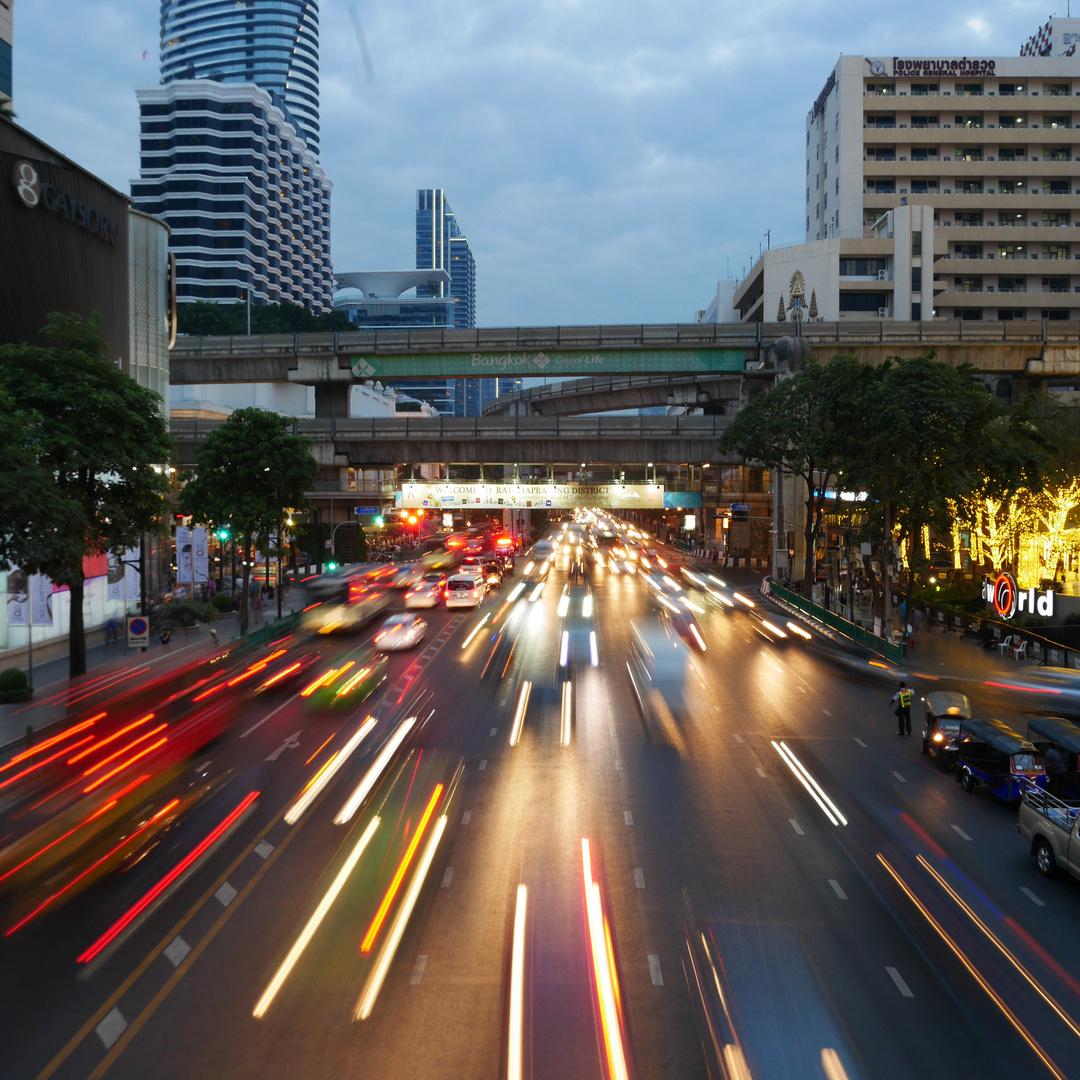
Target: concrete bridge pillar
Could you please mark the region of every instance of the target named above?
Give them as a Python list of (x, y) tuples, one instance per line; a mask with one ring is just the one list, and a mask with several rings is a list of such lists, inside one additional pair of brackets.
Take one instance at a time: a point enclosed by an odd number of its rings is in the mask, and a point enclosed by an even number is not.
[(336, 382), (315, 384), (315, 417), (321, 419), (348, 418), (351, 383)]

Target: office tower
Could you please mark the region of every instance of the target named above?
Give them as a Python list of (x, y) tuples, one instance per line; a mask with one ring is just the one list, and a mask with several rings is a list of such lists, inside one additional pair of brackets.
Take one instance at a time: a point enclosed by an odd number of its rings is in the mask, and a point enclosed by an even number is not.
[(206, 79), (227, 83), (255, 83), (270, 93), (317, 158), (319, 151), (319, 13), (317, 0), (161, 0), (161, 80), (164, 84), (179, 80)]
[(450, 274), (450, 282), (418, 287), (417, 296), (450, 296), (455, 302), (454, 328), (473, 329), (476, 325), (476, 264), (471, 248), (442, 189), (423, 189), (417, 191), (416, 221), (416, 269), (444, 270)]
[(13, 33), (13, 6), (14, 0), (0, 0), (0, 98), (12, 98), (12, 55)]
[(263, 303), (291, 302), (321, 313), (332, 309), (333, 275), (330, 253), (330, 181), (299, 132), (265, 89), (252, 83), (223, 83), (203, 78), (137, 89), (141, 118), (140, 177), (131, 184), (134, 208), (164, 219), (172, 230), (170, 249), (176, 257), (177, 301), (204, 300)]

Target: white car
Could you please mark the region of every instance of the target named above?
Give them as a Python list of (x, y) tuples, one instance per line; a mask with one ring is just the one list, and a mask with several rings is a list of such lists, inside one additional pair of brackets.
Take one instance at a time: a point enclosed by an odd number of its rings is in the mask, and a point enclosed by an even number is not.
[(445, 595), (445, 604), (448, 609), (460, 607), (476, 607), (483, 602), (486, 592), (484, 583), (479, 576), (467, 575), (455, 575), (448, 580)]
[(442, 598), (444, 585), (441, 581), (421, 581), (405, 591), (404, 600), (406, 609), (423, 608), (433, 608), (437, 606)]
[(407, 650), (417, 645), (426, 634), (427, 624), (419, 615), (405, 612), (392, 615), (385, 621), (373, 640), (374, 647), (382, 651)]

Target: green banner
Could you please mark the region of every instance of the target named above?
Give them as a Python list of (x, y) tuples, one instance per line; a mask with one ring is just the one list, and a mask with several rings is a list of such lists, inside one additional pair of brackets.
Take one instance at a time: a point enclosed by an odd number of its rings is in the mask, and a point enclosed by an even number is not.
[(620, 374), (690, 374), (720, 372), (738, 372), (744, 369), (746, 354), (743, 349), (647, 349), (591, 351), (577, 350), (528, 350), (501, 352), (385, 355), (355, 355), (350, 358), (355, 379), (424, 377), (581, 376)]

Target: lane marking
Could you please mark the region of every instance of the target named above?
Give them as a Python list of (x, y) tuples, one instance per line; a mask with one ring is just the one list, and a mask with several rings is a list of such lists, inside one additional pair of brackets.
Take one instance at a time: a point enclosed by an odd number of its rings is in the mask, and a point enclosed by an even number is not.
[(463, 812), (462, 821), (462, 825), (468, 825), (470, 821), (471, 815), (471, 810), (467, 810)]
[(622, 765), (621, 761), (615, 760), (615, 767), (616, 771), (622, 771)]
[(237, 890), (226, 880), (214, 894), (215, 898), (221, 903), (223, 907), (228, 907), (238, 894)]
[(189, 944), (178, 934), (164, 951), (164, 955), (167, 957), (174, 967), (178, 967), (192, 949)]
[(633, 826), (634, 822), (632, 812), (628, 811), (624, 811), (624, 821), (627, 826)]
[(896, 968), (888, 965), (885, 969), (904, 998), (913, 998), (914, 994)]
[(790, 824), (797, 835), (804, 835), (804, 831), (797, 821), (796, 819), (789, 819)]
[(635, 868), (633, 872), (636, 886), (639, 890), (643, 890), (646, 888), (643, 870), (639, 868)]
[(109, 1050), (128, 1027), (128, 1023), (120, 1012), (115, 1006), (96, 1027), (95, 1030), (104, 1045), (105, 1049)]
[(831, 717), (833, 715), (828, 709), (824, 708), (823, 707), (822, 711), (824, 714)]
[(862, 739), (856, 737), (854, 740), (860, 747), (865, 748), (868, 746)]
[(743, 745), (743, 740), (741, 736), (737, 733), (733, 735), (736, 742)]
[(836, 879), (827, 879), (830, 885), (837, 896), (839, 900), (847, 900), (848, 896)]
[(418, 957), (409, 981), (410, 986), (415, 986), (420, 985), (427, 961), (427, 954), (421, 954)]
[(245, 738), (261, 726), (293, 701), (298, 696), (299, 692), (296, 692), (278, 707), (264, 717), (243, 733), (239, 738)]
[(454, 867), (447, 867), (444, 872), (443, 878), (441, 884), (441, 888), (447, 888), (450, 886), (454, 872)]
[(498, 728), (494, 727), (490, 729), (490, 736), (493, 737), (497, 734), (497, 729)]
[(265, 860), (274, 850), (274, 846), (264, 839), (255, 847), (254, 852), (261, 858)]
[(648, 962), (652, 984), (654, 986), (664, 986), (659, 959), (656, 954), (648, 954)]
[(964, 830), (959, 826), (954, 824), (951, 827), (964, 841), (971, 841), (972, 837)]
[(800, 692), (805, 694), (806, 692), (805, 688), (800, 685), (796, 684), (797, 688)]
[(764, 771), (761, 767), (756, 767), (756, 771), (760, 778), (766, 779), (766, 775)]
[(299, 747), (302, 731), (298, 731), (290, 736), (275, 750), (264, 759), (267, 761), (276, 761), (286, 749), (294, 749)]
[(1021, 886), (1020, 891), (1026, 895), (1030, 900), (1038, 906), (1045, 906), (1045, 902), (1035, 894), (1032, 890), (1025, 886)]
[(905, 777), (898, 772), (893, 769), (892, 775), (896, 778), (898, 782), (905, 783), (907, 782)]
[(478, 767), (479, 771), (485, 771), (487, 766), (487, 760), (483, 758), (480, 762)]

